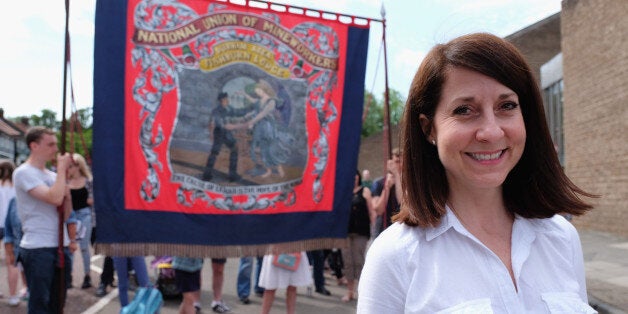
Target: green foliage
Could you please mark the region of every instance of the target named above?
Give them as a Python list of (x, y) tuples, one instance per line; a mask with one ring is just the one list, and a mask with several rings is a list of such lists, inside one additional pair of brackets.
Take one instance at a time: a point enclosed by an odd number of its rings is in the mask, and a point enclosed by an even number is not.
[[(369, 92), (365, 90), (364, 105), (364, 110), (368, 110), (366, 117), (363, 122), (361, 136), (366, 137), (382, 132), (384, 121), (384, 99), (380, 100), (376, 98)], [(405, 104), (405, 100), (399, 91), (389, 89), (389, 106), (390, 122), (391, 126), (398, 124), (402, 117)]]
[(362, 127), (361, 133), (362, 137), (367, 137), (380, 131), (383, 129), (383, 105), (376, 99), (372, 93), (365, 91), (364, 102), (364, 111), (368, 110), (366, 113), (366, 117), (363, 122)]
[[(65, 151), (70, 152), (72, 151), (81, 155), (87, 158), (88, 156), (91, 160), (92, 152), (92, 136), (93, 130), (90, 128), (85, 130), (81, 133), (77, 132), (72, 132), (68, 131), (66, 134)], [(57, 134), (59, 145), (61, 145), (61, 133), (57, 131)]]
[(61, 122), (57, 121), (56, 116), (56, 112), (48, 109), (44, 109), (41, 111), (41, 115), (31, 115), (29, 119), (30, 121), (30, 125), (35, 126), (44, 126), (56, 131), (61, 127)]
[[(65, 152), (73, 151), (91, 159), (92, 145), (92, 117), (93, 113), (92, 108), (86, 108), (75, 111), (76, 118), (80, 123), (80, 127), (72, 128), (71, 118), (66, 120)], [(29, 124), (33, 126), (44, 126), (56, 131), (59, 144), (61, 146), (61, 128), (62, 122), (57, 120), (57, 113), (51, 110), (43, 109), (40, 115), (31, 115), (29, 118)]]
[(90, 108), (85, 108), (76, 110), (77, 117), (83, 129), (91, 129), (92, 127), (93, 119), (93, 110), (90, 106)]
[(396, 125), (400, 122), (402, 118), (406, 100), (400, 92), (390, 88), (389, 93), (389, 97), (390, 115), (391, 125)]

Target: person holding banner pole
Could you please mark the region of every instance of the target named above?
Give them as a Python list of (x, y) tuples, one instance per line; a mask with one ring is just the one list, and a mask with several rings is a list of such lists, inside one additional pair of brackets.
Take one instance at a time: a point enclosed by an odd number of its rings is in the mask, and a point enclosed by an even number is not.
[(373, 226), (373, 232), (372, 237), (374, 238), (378, 236), (380, 232), (387, 228), (391, 224), (393, 216), (399, 212), (401, 196), (401, 176), (400, 172), (401, 168), (400, 155), (399, 147), (392, 150), (392, 158), (387, 161), (386, 174), (385, 176), (373, 182), (372, 192), (375, 217), (373, 223), (377, 222), (379, 224)]
[[(18, 214), (22, 223), (23, 236), (20, 245), (20, 259), (23, 265), (29, 289), (28, 309), (30, 313), (52, 313), (62, 308), (65, 302), (66, 290), (70, 286), (71, 268), (66, 266), (62, 275), (56, 277), (56, 269), (60, 256), (57, 251), (59, 246), (59, 215), (57, 211), (57, 206), (63, 206), (62, 220), (67, 221), (71, 212), (71, 204), (69, 192), (66, 181), (67, 177), (66, 172), (72, 160), (70, 154), (57, 155), (58, 150), (56, 132), (41, 126), (33, 126), (26, 132), (26, 143), (30, 151), (30, 155), (26, 161), (16, 169), (13, 175), (13, 181), (15, 185)], [(65, 224), (62, 224), (63, 246), (62, 255), (65, 261), (70, 261), (68, 246), (70, 242)], [(46, 164), (56, 157), (56, 174), (46, 168)], [(59, 291), (62, 279), (65, 283), (63, 291)]]

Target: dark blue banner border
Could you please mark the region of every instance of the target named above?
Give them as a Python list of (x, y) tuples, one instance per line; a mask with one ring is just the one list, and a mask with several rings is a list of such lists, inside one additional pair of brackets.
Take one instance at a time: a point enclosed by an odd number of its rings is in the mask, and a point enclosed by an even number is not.
[(269, 215), (208, 215), (126, 210), (124, 205), (124, 111), (125, 65), (127, 1), (97, 1), (94, 53), (94, 136), (93, 151), (94, 193), (97, 224), (97, 243), (165, 243), (211, 245), (251, 245), (321, 238), (345, 238), (359, 146), (364, 93), (364, 83), (369, 32), (368, 28), (350, 27), (349, 34), (340, 134), (337, 148), (335, 197), (332, 212), (296, 213)]

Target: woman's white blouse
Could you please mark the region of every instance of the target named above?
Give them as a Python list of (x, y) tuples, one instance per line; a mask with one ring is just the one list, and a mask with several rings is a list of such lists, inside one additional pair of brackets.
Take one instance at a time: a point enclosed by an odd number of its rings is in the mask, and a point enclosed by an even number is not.
[(438, 228), (411, 227), (396, 222), (380, 234), (369, 249), (359, 283), (358, 313), (552, 313), (597, 313), (587, 303), (583, 258), (580, 240), (576, 229), (560, 215), (547, 219), (527, 219), (516, 216), (512, 232), (512, 266), (516, 283), (516, 288), (507, 269), (498, 257), (463, 227), (455, 215), (448, 209)]

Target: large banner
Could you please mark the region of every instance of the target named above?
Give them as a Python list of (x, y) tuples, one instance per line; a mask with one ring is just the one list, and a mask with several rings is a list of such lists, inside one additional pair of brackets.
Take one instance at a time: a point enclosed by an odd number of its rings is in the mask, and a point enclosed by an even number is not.
[(97, 251), (110, 255), (178, 255), (219, 257), (263, 254), (272, 251), (293, 251), (344, 246), (359, 147), (369, 22), (358, 25), (354, 21), (309, 14), (261, 2), (238, 4), (222, 1), (192, 0), (97, 1), (95, 42), (93, 163), (97, 228)]

